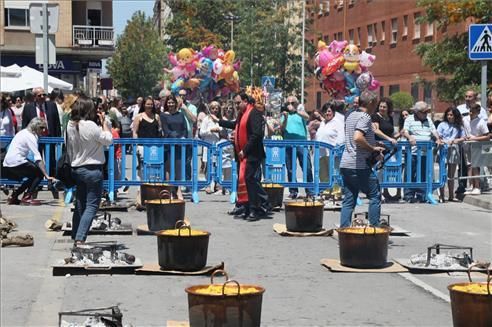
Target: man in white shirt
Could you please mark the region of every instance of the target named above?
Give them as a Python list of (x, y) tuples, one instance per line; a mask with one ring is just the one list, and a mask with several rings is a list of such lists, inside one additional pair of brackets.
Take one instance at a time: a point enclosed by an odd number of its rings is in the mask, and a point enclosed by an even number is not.
[(132, 122), (138, 114), (141, 106), (143, 102), (143, 97), (138, 97), (135, 104), (134, 104), (128, 108), (128, 115), (132, 118)]
[[(466, 135), (466, 141), (474, 141), (478, 142), (483, 141), (488, 141), (490, 138), (486, 120), (481, 119), (479, 115), (481, 111), (481, 106), (478, 104), (473, 104), (470, 109), (470, 113), (469, 117), (465, 117), (464, 124)], [(473, 190), (465, 192), (466, 195), (481, 195), (480, 184), (480, 178), (474, 178), (471, 179), (472, 189)], [(470, 162), (468, 169), (468, 176), (476, 176), (480, 175), (480, 167), (473, 167), (475, 166), (471, 160), (471, 146), (468, 149), (468, 158)]]
[[(47, 129), (46, 121), (37, 117), (31, 120), (26, 128), (22, 130), (14, 136), (2, 164), (2, 176), (9, 179), (22, 181), (25, 178), (20, 187), (16, 189), (8, 199), (8, 204), (13, 205), (19, 204), (26, 205), (40, 205), (41, 201), (34, 199), (34, 195), (41, 180), (45, 177), (50, 181), (55, 180), (46, 171), (45, 166), (38, 148), (38, 138), (43, 135)], [(29, 153), (33, 153), (34, 162), (27, 159)], [(18, 196), (27, 190), (21, 201)]]
[[(470, 110), (471, 106), (477, 103), (477, 93), (473, 90), (467, 90), (465, 94), (465, 103), (458, 106), (457, 108), (460, 112), (463, 117), (467, 117), (470, 113)], [(484, 108), (480, 107), (480, 111), (479, 116), (482, 119), (487, 120), (488, 116), (486, 111)]]

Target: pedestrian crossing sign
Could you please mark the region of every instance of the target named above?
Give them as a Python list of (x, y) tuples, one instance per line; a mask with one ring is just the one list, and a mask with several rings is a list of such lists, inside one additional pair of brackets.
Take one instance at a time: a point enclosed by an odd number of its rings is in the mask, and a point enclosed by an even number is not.
[(470, 60), (492, 60), (492, 24), (473, 24), (469, 26), (469, 41), (468, 52)]

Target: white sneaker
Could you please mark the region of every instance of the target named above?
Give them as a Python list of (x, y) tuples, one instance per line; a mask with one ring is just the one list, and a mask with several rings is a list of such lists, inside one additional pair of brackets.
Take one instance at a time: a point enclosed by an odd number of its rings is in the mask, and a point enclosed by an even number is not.
[(470, 195), (479, 195), (481, 194), (481, 190), (478, 188), (474, 188), (470, 193)]

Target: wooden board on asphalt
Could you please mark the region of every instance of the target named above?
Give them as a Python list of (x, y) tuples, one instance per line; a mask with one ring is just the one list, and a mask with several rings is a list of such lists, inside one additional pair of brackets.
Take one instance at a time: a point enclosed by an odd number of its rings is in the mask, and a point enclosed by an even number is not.
[(285, 224), (278, 224), (278, 223), (273, 225), (273, 230), (278, 234), (282, 236), (294, 236), (298, 237), (315, 236), (329, 236), (333, 235), (333, 229), (322, 229), (321, 231), (317, 232), (294, 232), (288, 231)]
[(333, 272), (341, 272), (364, 273), (395, 273), (408, 272), (408, 270), (398, 263), (393, 261), (389, 261), (387, 266), (383, 268), (373, 269), (361, 269), (348, 267), (341, 265), (339, 259), (321, 259), (320, 264)]
[(148, 263), (144, 264), (141, 268), (136, 269), (135, 272), (138, 275), (182, 275), (186, 276), (187, 275), (205, 275), (210, 274), (219, 269), (224, 269), (224, 264), (223, 262), (219, 264), (214, 266), (207, 266), (202, 269), (198, 271), (194, 271), (190, 272), (170, 270), (165, 270), (160, 267), (158, 263)]

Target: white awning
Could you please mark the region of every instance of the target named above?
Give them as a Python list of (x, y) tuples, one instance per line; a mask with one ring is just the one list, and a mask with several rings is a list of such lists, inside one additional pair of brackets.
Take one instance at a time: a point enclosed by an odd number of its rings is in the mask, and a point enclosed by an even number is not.
[(29, 9), (30, 2), (31, 3), (48, 3), (48, 0), (38, 0), (34, 1), (18, 0), (5, 0), (4, 7), (4, 8), (21, 9)]

